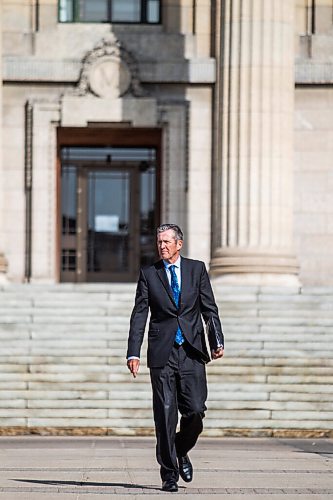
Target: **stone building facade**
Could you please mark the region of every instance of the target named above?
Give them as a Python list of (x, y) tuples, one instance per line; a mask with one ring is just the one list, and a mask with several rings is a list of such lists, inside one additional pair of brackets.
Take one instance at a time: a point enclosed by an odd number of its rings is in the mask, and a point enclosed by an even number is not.
[(145, 364), (145, 351), (139, 379), (133, 382), (123, 361), (138, 268), (155, 257), (155, 225), (170, 220), (181, 225), (185, 233), (185, 255), (203, 260), (209, 269), (227, 340), (224, 362), (208, 364), (209, 393), (205, 435), (332, 436), (333, 268), (333, 3), (327, 0), (1, 0), (0, 123), (0, 433), (153, 434), (149, 374)]
[(0, 269), (3, 282), (102, 282), (135, 281), (139, 265), (154, 258), (154, 226), (161, 221), (175, 221), (186, 230), (186, 255), (204, 260), (216, 282), (324, 285), (333, 284), (333, 33), (333, 8), (331, 0), (213, 0), (159, 0), (110, 2), (39, 0), (3, 0), (1, 20), (2, 42), (1, 77), (0, 250)]

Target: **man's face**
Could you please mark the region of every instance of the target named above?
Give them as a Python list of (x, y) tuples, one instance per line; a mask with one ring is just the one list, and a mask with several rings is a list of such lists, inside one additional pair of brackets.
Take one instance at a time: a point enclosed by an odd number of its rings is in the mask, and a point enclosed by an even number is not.
[(183, 244), (182, 240), (176, 240), (174, 230), (170, 229), (163, 232), (157, 234), (157, 243), (158, 251), (160, 258), (172, 263), (176, 262), (179, 256), (180, 250)]

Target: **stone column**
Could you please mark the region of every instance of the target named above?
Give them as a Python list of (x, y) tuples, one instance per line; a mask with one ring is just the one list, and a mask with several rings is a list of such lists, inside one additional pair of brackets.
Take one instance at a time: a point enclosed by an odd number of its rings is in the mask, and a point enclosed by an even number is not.
[(217, 77), (215, 109), (215, 145), (213, 177), (212, 240), (211, 275), (246, 280), (244, 273), (253, 280), (262, 282), (264, 278), (282, 276), (294, 283), (298, 268), (292, 248), (292, 213), (293, 133), (294, 65), (293, 34), (294, 2), (289, 0), (223, 0), (217, 13), (216, 50), (218, 73)]
[(4, 209), (3, 200), (4, 191), (3, 174), (3, 167), (2, 158), (3, 154), (2, 145), (2, 117), (3, 113), (2, 98), (2, 26), (1, 22), (2, 16), (2, 6), (0, 3), (0, 282), (3, 282), (5, 279), (5, 274), (7, 266), (5, 258), (3, 252), (3, 243), (4, 239), (3, 234)]

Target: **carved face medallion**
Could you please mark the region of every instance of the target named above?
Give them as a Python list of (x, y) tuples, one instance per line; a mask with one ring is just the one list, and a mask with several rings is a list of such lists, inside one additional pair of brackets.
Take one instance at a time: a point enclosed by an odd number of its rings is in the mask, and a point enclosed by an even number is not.
[(113, 56), (108, 56), (96, 61), (92, 66), (89, 73), (89, 85), (94, 94), (103, 98), (116, 98), (125, 94), (129, 87), (131, 82), (131, 75), (126, 63)]

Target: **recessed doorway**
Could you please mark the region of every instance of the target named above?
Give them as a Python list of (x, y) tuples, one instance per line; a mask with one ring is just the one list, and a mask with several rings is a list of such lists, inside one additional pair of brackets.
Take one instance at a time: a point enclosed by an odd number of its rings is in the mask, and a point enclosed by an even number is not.
[(158, 189), (158, 152), (156, 147), (134, 146), (60, 146), (60, 220), (61, 224), (60, 249), (60, 282), (127, 282), (136, 281), (140, 266), (153, 262), (156, 258), (155, 241), (155, 229), (159, 222)]

